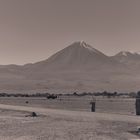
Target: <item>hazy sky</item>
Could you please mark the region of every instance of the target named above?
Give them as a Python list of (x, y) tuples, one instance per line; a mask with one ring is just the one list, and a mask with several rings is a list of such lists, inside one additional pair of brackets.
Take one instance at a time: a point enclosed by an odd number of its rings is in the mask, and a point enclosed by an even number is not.
[(8, 64), (12, 63), (17, 64), (24, 64), (30, 62), (34, 62), (46, 59), (51, 55), (61, 49), (76, 41), (83, 40), (90, 44), (97, 49), (98, 49), (108, 55), (113, 55), (121, 50), (140, 51), (140, 0), (0, 0), (0, 64)]

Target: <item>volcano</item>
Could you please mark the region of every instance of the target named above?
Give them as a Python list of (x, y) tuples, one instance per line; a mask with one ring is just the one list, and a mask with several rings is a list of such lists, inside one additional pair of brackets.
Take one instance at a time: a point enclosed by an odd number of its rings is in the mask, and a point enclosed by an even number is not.
[[(47, 59), (46, 60), (31, 64), (28, 64), (21, 66), (16, 65), (0, 66), (0, 91), (15, 90), (19, 92), (24, 91), (33, 91), (37, 92), (39, 90), (43, 91), (56, 92), (56, 93), (65, 91), (65, 93), (73, 91), (105, 91), (103, 90), (112, 91), (119, 91), (124, 92), (131, 91), (135, 91), (139, 90), (139, 85), (140, 81), (139, 74), (139, 61), (140, 56), (138, 53), (133, 54), (128, 52), (122, 52), (116, 55), (111, 57), (106, 55), (85, 42), (83, 41), (79, 41), (73, 43), (65, 48), (59, 51)], [(134, 63), (138, 64), (135, 67)]]
[(104, 54), (86, 43), (83, 41), (78, 41), (80, 42), (75, 42), (67, 47), (56, 53), (46, 60), (44, 61), (38, 62), (34, 64), (29, 66), (32, 70), (30, 71), (36, 71), (40, 72), (45, 71), (66, 71), (85, 70), (94, 70), (102, 67), (106, 68), (111, 66), (115, 67), (115, 65), (118, 65), (117, 61), (114, 60)]

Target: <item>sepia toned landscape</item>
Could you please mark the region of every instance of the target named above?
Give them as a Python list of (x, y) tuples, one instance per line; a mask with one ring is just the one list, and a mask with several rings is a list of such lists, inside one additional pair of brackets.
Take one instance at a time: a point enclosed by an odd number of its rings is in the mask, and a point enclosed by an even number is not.
[(0, 0), (0, 140), (140, 140), (140, 0)]

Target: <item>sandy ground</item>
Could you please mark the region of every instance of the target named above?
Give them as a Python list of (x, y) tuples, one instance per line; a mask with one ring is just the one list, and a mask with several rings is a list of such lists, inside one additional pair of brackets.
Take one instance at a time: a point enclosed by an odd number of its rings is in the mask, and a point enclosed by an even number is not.
[[(23, 98), (17, 97), (0, 97), (0, 104), (18, 105), (22, 106), (35, 107), (46, 108), (57, 109), (70, 110), (79, 111), (83, 111), (90, 112), (91, 110), (91, 106), (90, 102), (93, 100), (92, 97), (93, 96), (86, 96), (80, 97), (74, 96), (62, 96), (57, 99), (53, 100), (48, 100), (45, 98), (41, 98), (35, 97), (37, 98), (29, 97), (31, 98), (21, 97)], [(131, 115), (135, 115), (135, 99), (119, 98), (109, 98), (111, 99), (105, 98), (97, 98), (96, 96), (96, 112), (98, 112), (103, 113), (101, 112), (111, 113), (124, 114)], [(28, 101), (28, 104), (25, 102)]]
[[(22, 106), (6, 105), (0, 104), (0, 140), (127, 140), (140, 139), (139, 135), (135, 135), (135, 132), (137, 128), (137, 126), (140, 126), (140, 118), (136, 116), (122, 115), (111, 114), (103, 113), (97, 113), (77, 111), (72, 111), (49, 109), (42, 108), (36, 107), (28, 107)], [(29, 114), (33, 111), (37, 112), (39, 116), (37, 117), (24, 117)]]

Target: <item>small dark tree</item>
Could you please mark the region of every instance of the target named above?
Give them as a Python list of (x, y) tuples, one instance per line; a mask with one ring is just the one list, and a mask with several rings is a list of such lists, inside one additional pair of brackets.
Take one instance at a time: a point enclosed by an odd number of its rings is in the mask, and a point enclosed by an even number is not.
[(78, 95), (77, 92), (74, 92), (73, 95), (76, 96)]

